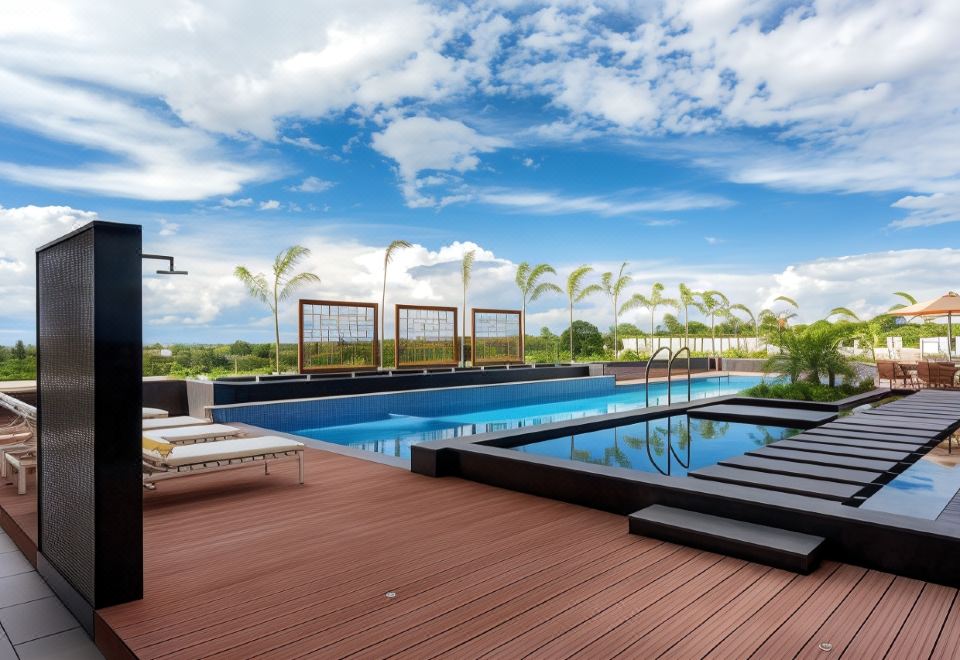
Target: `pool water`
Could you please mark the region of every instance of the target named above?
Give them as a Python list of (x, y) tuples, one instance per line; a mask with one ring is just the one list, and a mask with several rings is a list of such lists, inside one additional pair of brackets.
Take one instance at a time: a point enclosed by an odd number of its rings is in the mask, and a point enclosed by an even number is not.
[[(616, 386), (615, 394), (572, 398), (512, 407), (499, 407), (461, 412), (454, 410), (439, 415), (385, 414), (376, 419), (350, 424), (298, 428), (288, 431), (310, 438), (408, 459), (411, 446), (419, 443), (570, 420), (591, 416), (642, 408), (647, 405), (644, 385)], [(760, 377), (738, 376), (695, 378), (691, 382), (691, 398), (696, 399), (737, 393), (762, 381)], [(667, 401), (667, 383), (656, 383), (650, 385), (650, 405), (665, 405)], [(672, 382), (670, 392), (673, 402), (687, 401), (687, 380)]]
[(799, 430), (790, 428), (687, 418), (683, 415), (659, 419), (585, 433), (551, 439), (515, 447), (516, 451), (594, 464), (632, 469), (669, 476), (685, 476), (690, 471), (716, 464), (723, 459), (741, 455), (796, 434)]
[(860, 509), (868, 509), (932, 520), (936, 519), (960, 489), (960, 465), (932, 460), (940, 450), (935, 449), (925, 457), (921, 458), (860, 505)]

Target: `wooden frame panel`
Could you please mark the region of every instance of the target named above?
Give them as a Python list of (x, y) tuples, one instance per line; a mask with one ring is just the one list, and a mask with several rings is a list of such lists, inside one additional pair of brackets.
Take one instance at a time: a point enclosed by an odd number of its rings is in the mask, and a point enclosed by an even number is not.
[[(458, 307), (397, 304), (395, 308), (395, 343), (394, 347), (396, 368), (411, 367), (442, 367), (459, 365)], [(417, 359), (401, 361), (401, 341), (411, 341), (408, 336), (401, 336), (401, 318), (402, 312), (420, 312), (437, 313), (437, 324), (451, 323), (440, 315), (449, 314), (452, 319), (452, 335), (449, 339), (450, 343), (450, 353), (435, 359)], [(433, 341), (446, 353), (446, 347), (442, 345), (443, 339), (439, 338)], [(408, 322), (404, 327), (410, 327)]]
[[(298, 369), (300, 373), (321, 373), (372, 370), (378, 369), (379, 357), (379, 309), (376, 303), (344, 301), (300, 299), (298, 305)], [(331, 343), (320, 338), (309, 340), (305, 339), (305, 330), (324, 333), (324, 327), (313, 329), (305, 324), (305, 311), (306, 307), (325, 307), (355, 310), (354, 315), (361, 310), (368, 310), (363, 313), (362, 326), (355, 321), (355, 334), (350, 336), (350, 341), (336, 342), (341, 348), (339, 361), (325, 364), (312, 364), (305, 346), (311, 344), (321, 345)], [(343, 357), (343, 346), (351, 346), (354, 355), (360, 354), (357, 349), (362, 352), (369, 348), (370, 358), (368, 362), (358, 363)], [(316, 316), (334, 319), (337, 331), (342, 327), (341, 319), (347, 319), (349, 313), (335, 315), (311, 314), (311, 327)], [(368, 336), (370, 338), (363, 341), (358, 340)]]
[[(514, 364), (523, 364), (524, 346), (524, 334), (522, 314), (520, 310), (505, 309), (473, 308), (471, 312), (471, 361), (473, 365)], [(499, 339), (508, 342), (516, 338), (516, 352), (502, 356), (498, 356), (491, 358), (482, 358), (478, 349), (478, 330), (477, 319), (478, 315), (516, 317), (516, 334), (482, 337), (481, 339), (495, 340)]]

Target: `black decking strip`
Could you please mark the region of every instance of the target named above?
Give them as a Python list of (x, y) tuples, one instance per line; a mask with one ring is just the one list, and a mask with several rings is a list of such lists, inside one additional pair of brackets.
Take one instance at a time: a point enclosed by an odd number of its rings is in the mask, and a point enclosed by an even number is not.
[(788, 449), (800, 451), (806, 451), (855, 457), (870, 458), (900, 462), (905, 460), (910, 456), (909, 452), (892, 451), (850, 447), (839, 445), (801, 441), (785, 440), (768, 445), (773, 449)]
[(718, 465), (736, 467), (765, 472), (865, 486), (870, 485), (886, 475), (881, 472), (874, 472), (787, 461), (765, 456), (754, 456), (746, 455), (723, 460)]
[(844, 484), (837, 482), (767, 473), (749, 469), (742, 469), (718, 465), (714, 465), (689, 473), (692, 477), (742, 485), (753, 486), (778, 491), (838, 501), (849, 500), (863, 488), (858, 485)]
[(921, 420), (920, 419), (898, 416), (863, 415), (850, 416), (836, 421), (836, 424), (891, 427), (903, 430), (929, 431), (934, 433), (941, 432), (950, 426), (953, 422), (945, 422), (929, 418)]
[(855, 439), (896, 444), (923, 445), (927, 444), (929, 440), (923, 438), (919, 438), (907, 436), (894, 436), (886, 434), (874, 434), (859, 432), (846, 432), (834, 429), (827, 429), (815, 428), (804, 432), (805, 435), (815, 435), (824, 438), (836, 438)]
[[(926, 450), (960, 423), (960, 393), (938, 393), (912, 395), (898, 402), (861, 412), (816, 426), (796, 435), (742, 455), (721, 460), (718, 464), (689, 472), (689, 476), (747, 487), (779, 491), (809, 497), (847, 502), (868, 488), (877, 488), (910, 465)], [(707, 407), (707, 415), (721, 417), (728, 413), (742, 419), (777, 418), (781, 410), (773, 408), (767, 411), (740, 410), (749, 406), (718, 405)], [(793, 410), (783, 414), (784, 419), (800, 417)]]
[(807, 428), (825, 423), (836, 418), (837, 413), (812, 410), (759, 406), (727, 404), (716, 404), (693, 409), (688, 412), (688, 417), (697, 418), (732, 421), (752, 421), (758, 423), (776, 424), (782, 426)]
[(868, 431), (873, 428), (877, 432), (918, 438), (931, 439), (937, 435), (937, 431), (929, 429), (916, 430), (903, 428), (901, 425), (869, 425), (859, 421), (839, 423), (841, 422), (835, 422), (823, 427), (834, 429), (849, 431), (854, 431), (858, 429)]
[(874, 472), (891, 472), (896, 470), (898, 463), (890, 461), (842, 456), (814, 452), (764, 448), (756, 451), (747, 452), (747, 455), (774, 458), (781, 460), (829, 466), (837, 466)]
[(921, 450), (928, 443), (899, 443), (879, 442), (854, 438), (845, 438), (841, 437), (801, 434), (790, 438), (791, 441), (812, 442), (822, 444), (838, 445), (878, 450), (889, 451), (915, 452)]

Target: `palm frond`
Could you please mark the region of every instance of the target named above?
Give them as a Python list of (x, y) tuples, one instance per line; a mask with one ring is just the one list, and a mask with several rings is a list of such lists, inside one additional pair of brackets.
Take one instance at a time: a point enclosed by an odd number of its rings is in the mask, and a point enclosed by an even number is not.
[(309, 283), (318, 283), (321, 281), (320, 277), (313, 273), (307, 272), (301, 272), (289, 279), (280, 290), (278, 294), (278, 299), (282, 301), (286, 300), (295, 290)]
[(844, 307), (836, 307), (831, 309), (826, 318), (837, 315), (838, 316), (846, 317), (855, 321), (859, 322), (861, 320), (857, 314), (848, 308)]
[(575, 302), (581, 302), (589, 296), (602, 291), (602, 287), (598, 284), (594, 283), (589, 285), (581, 290), (575, 298)]
[(903, 298), (909, 302), (907, 303), (911, 305), (917, 303), (917, 299), (909, 293), (901, 291), (897, 291), (893, 295)]
[(582, 265), (570, 273), (567, 279), (567, 287), (566, 292), (571, 299), (576, 298), (580, 290), (583, 279), (588, 273), (592, 272), (593, 268), (586, 265)]
[(522, 294), (527, 295), (530, 289), (530, 284), (529, 277), (531, 268), (529, 262), (523, 261), (517, 267), (515, 277), (515, 281)]
[(547, 293), (553, 293), (562, 294), (563, 292), (561, 288), (555, 284), (550, 282), (545, 282), (537, 285), (530, 294), (529, 301), (532, 302), (538, 300), (543, 295)]
[(751, 322), (755, 322), (755, 318), (752, 312), (746, 305), (739, 303), (730, 306), (729, 309), (730, 311), (736, 310), (745, 313)]
[(269, 288), (265, 277), (262, 273), (254, 274), (243, 266), (237, 266), (234, 271), (235, 276), (246, 288), (250, 296), (264, 303), (271, 304), (269, 293)]
[(774, 302), (781, 301), (793, 306), (795, 308), (799, 309), (798, 303), (793, 299), (789, 297), (781, 295), (782, 296), (777, 296), (774, 300)]
[(295, 245), (288, 248), (277, 255), (275, 259), (273, 269), (274, 275), (277, 280), (283, 279), (292, 268), (303, 259), (310, 255), (310, 250), (303, 246)]
[(395, 252), (399, 250), (412, 247), (411, 243), (405, 240), (398, 239), (392, 241), (388, 246), (385, 252), (384, 262), (385, 266), (391, 263)]
[(461, 277), (464, 288), (469, 284), (476, 255), (476, 250), (470, 250), (465, 252), (462, 258), (461, 265)]

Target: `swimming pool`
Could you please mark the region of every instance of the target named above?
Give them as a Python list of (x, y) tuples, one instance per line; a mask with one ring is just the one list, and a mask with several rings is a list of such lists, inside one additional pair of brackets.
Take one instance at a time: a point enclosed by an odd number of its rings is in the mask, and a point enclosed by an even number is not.
[[(212, 411), (217, 422), (241, 422), (363, 450), (408, 459), (411, 445), (434, 440), (447, 439), (642, 408), (646, 406), (645, 385), (617, 386), (612, 375), (558, 380), (361, 395), (219, 407)], [(760, 376), (697, 377), (691, 381), (691, 397), (697, 399), (737, 393), (762, 381)], [(655, 383), (650, 386), (650, 405), (667, 403), (667, 383)], [(675, 380), (670, 388), (673, 402), (683, 402), (687, 396), (686, 380)]]
[(516, 451), (582, 462), (637, 470), (669, 476), (685, 476), (689, 472), (715, 464), (724, 459), (743, 454), (799, 433), (798, 429), (690, 418), (680, 415), (551, 439), (513, 447)]
[(859, 508), (898, 514), (930, 520), (937, 519), (960, 489), (960, 464), (949, 459), (944, 450), (937, 448), (919, 459), (903, 472), (862, 503)]

